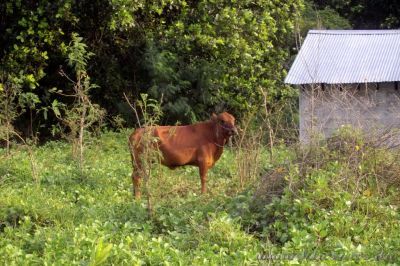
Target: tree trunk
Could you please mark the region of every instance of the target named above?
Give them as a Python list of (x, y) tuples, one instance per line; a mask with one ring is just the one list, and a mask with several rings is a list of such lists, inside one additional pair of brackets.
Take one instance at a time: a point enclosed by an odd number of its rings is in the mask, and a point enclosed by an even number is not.
[(8, 90), (6, 90), (7, 95), (6, 98), (5, 105), (6, 123), (6, 151), (8, 157), (10, 154), (10, 130), (11, 124), (10, 120), (9, 105), (9, 99)]

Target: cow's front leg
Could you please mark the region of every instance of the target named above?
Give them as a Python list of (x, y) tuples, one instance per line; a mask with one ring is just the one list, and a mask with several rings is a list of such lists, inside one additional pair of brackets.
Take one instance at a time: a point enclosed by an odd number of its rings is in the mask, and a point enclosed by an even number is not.
[(203, 164), (199, 165), (199, 170), (201, 182), (201, 193), (204, 194), (207, 192), (206, 184), (207, 180), (207, 174), (208, 168), (206, 164)]

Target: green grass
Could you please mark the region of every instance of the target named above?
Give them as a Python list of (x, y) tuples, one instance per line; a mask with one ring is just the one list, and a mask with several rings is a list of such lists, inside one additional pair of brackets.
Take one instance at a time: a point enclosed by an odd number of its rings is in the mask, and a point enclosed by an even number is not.
[(122, 133), (106, 133), (98, 140), (91, 140), (87, 145), (85, 167), (82, 175), (71, 158), (69, 145), (62, 142), (51, 142), (34, 150), (41, 182), (35, 182), (31, 176), (29, 160), (25, 151), (14, 150), (11, 159), (3, 160), (0, 165), (0, 221), (2, 228), (0, 243), (0, 264), (42, 264), (46, 262), (50, 264), (88, 264), (100, 260), (96, 256), (96, 250), (107, 257), (107, 262), (115, 264), (184, 264), (209, 264), (255, 262), (261, 247), (259, 241), (242, 230), (239, 219), (231, 217), (226, 211), (224, 204), (237, 195), (237, 183), (234, 179), (234, 167), (230, 167), (233, 156), (233, 152), (227, 151), (215, 168), (210, 171), (208, 185), (209, 191), (208, 195), (200, 195), (200, 182), (197, 168), (193, 167), (180, 168), (174, 171), (156, 166), (151, 184), (154, 200), (155, 215), (151, 221), (148, 217), (145, 202), (134, 202), (132, 193), (130, 156), (127, 147), (127, 132)]
[[(355, 196), (344, 188), (331, 185), (340, 175), (339, 167), (333, 163), (328, 168), (314, 170), (296, 191), (287, 186), (282, 196), (267, 203), (254, 197), (253, 191), (257, 188), (257, 180), (241, 188), (236, 174), (235, 151), (227, 148), (218, 164), (209, 172), (208, 184), (209, 194), (200, 195), (200, 182), (197, 167), (187, 167), (170, 170), (164, 167), (155, 167), (150, 186), (153, 194), (154, 216), (149, 220), (145, 200), (138, 202), (133, 201), (131, 178), (131, 164), (127, 144), (128, 130), (121, 133), (105, 133), (98, 139), (91, 139), (87, 144), (85, 167), (82, 174), (77, 168), (77, 164), (71, 159), (70, 146), (63, 142), (50, 142), (34, 149), (40, 179), (37, 183), (31, 176), (29, 159), (26, 152), (17, 148), (13, 149), (11, 158), (7, 159), (1, 149), (0, 174), (0, 265), (100, 265), (230, 265), (255, 265), (268, 262), (337, 265), (399, 262), (400, 231), (398, 207), (390, 200), (400, 195), (394, 190), (383, 197), (372, 192)], [(281, 148), (276, 151), (278, 164), (292, 157), (287, 149)], [(298, 169), (295, 163), (291, 163), (285, 179), (298, 179)], [(262, 163), (266, 171), (273, 167), (264, 153)]]

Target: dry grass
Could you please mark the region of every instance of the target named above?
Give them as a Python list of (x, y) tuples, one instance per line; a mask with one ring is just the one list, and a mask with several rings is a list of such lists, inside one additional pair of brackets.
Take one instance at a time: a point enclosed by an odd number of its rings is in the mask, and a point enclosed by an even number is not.
[(273, 168), (260, 178), (259, 184), (255, 190), (253, 198), (258, 204), (262, 203), (264, 205), (268, 204), (272, 202), (273, 198), (278, 197), (282, 195), (287, 184), (285, 177), (287, 176), (289, 172), (287, 168), (283, 166), (278, 166), (280, 167)]
[(301, 146), (299, 145), (291, 148), (294, 154), (294, 159), (285, 165), (277, 165), (261, 177), (254, 192), (254, 202), (255, 206), (264, 206), (272, 202), (274, 197), (279, 197), (283, 194), (285, 189), (290, 190), (293, 195), (297, 195), (300, 190), (305, 188), (308, 179), (320, 175), (326, 175), (330, 186), (336, 187), (337, 191), (344, 191), (348, 192), (355, 197), (364, 196), (370, 193), (384, 197), (390, 195), (393, 190), (398, 190), (400, 186), (400, 150), (397, 148), (390, 148), (379, 145), (383, 140), (376, 136), (372, 138), (350, 129), (347, 129), (330, 138), (313, 143), (314, 145)]

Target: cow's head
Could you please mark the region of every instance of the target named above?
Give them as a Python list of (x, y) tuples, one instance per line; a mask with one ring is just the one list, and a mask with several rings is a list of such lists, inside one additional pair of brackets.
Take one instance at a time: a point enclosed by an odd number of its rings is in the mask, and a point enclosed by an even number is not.
[(229, 137), (235, 134), (237, 134), (237, 130), (235, 126), (235, 117), (230, 114), (226, 112), (224, 112), (217, 115), (215, 114), (212, 115), (212, 120), (218, 124), (218, 125), (221, 129), (221, 131), (224, 137)]

